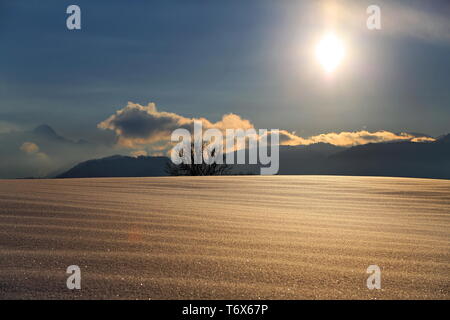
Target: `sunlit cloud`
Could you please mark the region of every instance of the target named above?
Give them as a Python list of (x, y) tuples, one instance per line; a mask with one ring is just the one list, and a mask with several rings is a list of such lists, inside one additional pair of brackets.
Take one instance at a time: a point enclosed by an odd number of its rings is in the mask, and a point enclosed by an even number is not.
[[(121, 109), (104, 121), (98, 124), (98, 128), (115, 131), (119, 145), (137, 150), (132, 152), (132, 156), (144, 155), (148, 153), (141, 148), (151, 150), (151, 155), (160, 154), (165, 154), (172, 145), (170, 141), (171, 132), (179, 128), (186, 128), (192, 132), (194, 120), (201, 121), (204, 129), (215, 128), (223, 132), (227, 129), (256, 129), (251, 121), (234, 114), (225, 114), (220, 121), (213, 122), (205, 118), (188, 118), (174, 113), (158, 111), (154, 103), (150, 103), (146, 106), (129, 102), (127, 106)], [(427, 142), (435, 141), (433, 138), (405, 133), (395, 133), (387, 131), (380, 131), (372, 132), (365, 130), (349, 132), (330, 132), (304, 138), (286, 130), (280, 128), (280, 145), (289, 145), (293, 146), (308, 145), (318, 143), (326, 143), (338, 146), (348, 147), (362, 144), (398, 141)]]
[(25, 142), (21, 145), (20, 150), (29, 155), (34, 157), (39, 160), (45, 161), (49, 160), (49, 159), (48, 155), (43, 152), (38, 151), (40, 150), (38, 145), (32, 142)]
[(216, 128), (221, 130), (232, 129), (246, 129), (253, 128), (253, 124), (249, 120), (243, 119), (239, 116), (231, 113), (224, 115), (220, 121), (212, 122), (204, 118), (189, 118), (170, 112), (158, 111), (154, 103), (150, 103), (146, 106), (130, 102), (125, 108), (121, 109), (104, 121), (98, 124), (98, 128), (114, 131), (118, 139), (118, 144), (131, 148), (137, 148), (143, 145), (159, 144), (160, 149), (162, 143), (166, 141), (170, 142), (170, 137), (173, 131), (179, 128), (185, 128), (192, 132), (194, 121), (201, 121), (205, 129)]
[(38, 145), (32, 142), (25, 142), (21, 145), (20, 150), (28, 154), (33, 154), (38, 152), (39, 150), (39, 149)]
[(279, 138), (282, 145), (308, 145), (316, 143), (326, 143), (338, 146), (350, 147), (351, 146), (360, 145), (370, 143), (376, 143), (398, 141), (427, 142), (435, 141), (435, 139), (430, 137), (419, 137), (406, 133), (394, 133), (387, 131), (381, 131), (371, 132), (364, 130), (361, 131), (333, 133), (335, 132), (321, 134), (305, 138), (300, 137), (292, 133), (285, 131), (280, 131), (283, 138)]

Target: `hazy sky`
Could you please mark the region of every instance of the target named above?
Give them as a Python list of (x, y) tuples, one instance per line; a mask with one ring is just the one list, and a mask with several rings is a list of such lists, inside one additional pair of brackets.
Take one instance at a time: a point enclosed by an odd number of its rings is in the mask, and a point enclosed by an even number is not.
[[(1, 0), (0, 6), (0, 125), (29, 127), (46, 122), (63, 134), (76, 138), (92, 138), (101, 132), (96, 126), (130, 101), (144, 105), (154, 101), (159, 110), (172, 112), (188, 117), (204, 117), (217, 122), (223, 114), (232, 112), (252, 121), (255, 127), (287, 129), (303, 136), (335, 131), (369, 130), (410, 131), (437, 135), (450, 132), (450, 3), (446, 1), (337, 1), (333, 1), (243, 0), (211, 1), (200, 0), (158, 1), (61, 1)], [(332, 27), (345, 44), (346, 56), (336, 72), (330, 76), (325, 74), (312, 53), (322, 34)], [(381, 6), (382, 30), (369, 32), (366, 27), (366, 6), (377, 3)], [(70, 31), (66, 28), (66, 7), (72, 4), (80, 5), (82, 14), (82, 30)]]

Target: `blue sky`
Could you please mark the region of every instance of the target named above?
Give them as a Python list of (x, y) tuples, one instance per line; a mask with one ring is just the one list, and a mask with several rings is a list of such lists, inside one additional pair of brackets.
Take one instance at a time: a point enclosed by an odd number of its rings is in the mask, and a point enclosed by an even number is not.
[[(232, 112), (252, 121), (255, 127), (285, 129), (304, 136), (336, 131), (367, 130), (411, 131), (437, 135), (450, 132), (450, 40), (444, 33), (450, 29), (448, 19), (450, 12), (447, 1), (381, 1), (383, 29), (370, 32), (365, 28), (366, 6), (378, 1), (361, 1), (343, 8), (350, 18), (338, 20), (337, 27), (341, 35), (347, 39), (351, 55), (332, 80), (326, 79), (315, 61), (309, 54), (327, 22), (316, 1), (263, 0), (229, 1), (171, 0), (157, 1), (59, 1), (7, 0), (0, 3), (0, 121), (27, 128), (46, 122), (63, 134), (76, 138), (94, 139), (103, 133), (95, 126), (131, 101), (144, 105), (153, 101), (160, 110), (173, 112), (188, 117), (204, 117), (217, 122), (223, 114)], [(66, 28), (66, 7), (71, 4), (80, 5), (82, 13), (82, 30), (70, 31)], [(397, 21), (396, 14), (401, 15), (407, 5), (409, 16)], [(412, 26), (397, 25), (398, 21), (419, 21)], [(420, 21), (424, 17), (432, 18), (426, 21)]]

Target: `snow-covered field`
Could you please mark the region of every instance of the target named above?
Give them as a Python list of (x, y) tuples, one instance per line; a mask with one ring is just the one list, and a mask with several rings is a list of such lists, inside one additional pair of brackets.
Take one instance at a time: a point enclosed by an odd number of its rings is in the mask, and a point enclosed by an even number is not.
[[(45, 298), (232, 299), (411, 299), (450, 299), (450, 181), (401, 178), (323, 176), (230, 176), (226, 177), (190, 177), (42, 180), (0, 180), (0, 298)], [(66, 267), (77, 264), (81, 269), (81, 290), (69, 290), (66, 286)], [(378, 265), (381, 269), (381, 290), (369, 290), (366, 285), (368, 265)]]

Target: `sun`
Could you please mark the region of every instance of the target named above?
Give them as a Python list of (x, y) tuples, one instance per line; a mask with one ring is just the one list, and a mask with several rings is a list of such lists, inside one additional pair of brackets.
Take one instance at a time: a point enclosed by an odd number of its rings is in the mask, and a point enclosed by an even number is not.
[(319, 62), (327, 73), (333, 73), (341, 63), (345, 55), (345, 51), (343, 43), (336, 35), (332, 33), (328, 33), (322, 37), (318, 44), (316, 48), (316, 56)]

